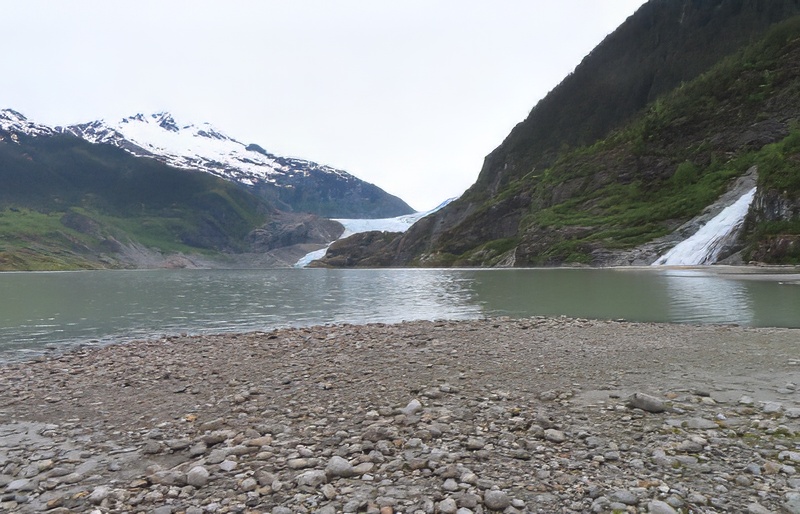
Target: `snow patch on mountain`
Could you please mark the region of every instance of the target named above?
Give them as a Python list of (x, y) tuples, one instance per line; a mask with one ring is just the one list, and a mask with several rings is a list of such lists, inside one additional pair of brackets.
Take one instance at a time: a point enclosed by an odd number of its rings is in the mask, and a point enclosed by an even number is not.
[(152, 157), (179, 168), (205, 171), (220, 177), (250, 185), (265, 182), (281, 186), (281, 177), (290, 177), (298, 174), (307, 175), (314, 172), (334, 175), (347, 181), (357, 179), (348, 173), (329, 166), (321, 165), (305, 160), (281, 157), (269, 153), (256, 144), (246, 145), (207, 123), (197, 125), (178, 123), (171, 114), (164, 112), (147, 115), (141, 113), (116, 122), (98, 121), (58, 128), (61, 132), (75, 135), (94, 143), (112, 144), (140, 157)]
[(18, 112), (11, 109), (0, 110), (0, 130), (7, 132), (12, 133), (12, 140), (14, 140), (13, 133), (21, 133), (35, 136), (46, 135), (50, 135), (54, 134), (54, 130), (49, 127), (29, 121), (25, 116)]
[(179, 123), (170, 113), (139, 114), (114, 122), (102, 120), (62, 127), (50, 127), (31, 122), (18, 112), (8, 109), (0, 111), (0, 138), (18, 142), (21, 135), (48, 136), (63, 134), (76, 136), (94, 144), (110, 144), (141, 158), (152, 158), (170, 166), (195, 171), (207, 172), (220, 178), (247, 186), (257, 195), (264, 197), (278, 209), (295, 212), (307, 212), (326, 217), (383, 217), (410, 213), (414, 210), (400, 199), (387, 193), (375, 185), (361, 180), (345, 171), (306, 160), (278, 156), (270, 153), (257, 144), (245, 144), (231, 137), (208, 123), (196, 124)]

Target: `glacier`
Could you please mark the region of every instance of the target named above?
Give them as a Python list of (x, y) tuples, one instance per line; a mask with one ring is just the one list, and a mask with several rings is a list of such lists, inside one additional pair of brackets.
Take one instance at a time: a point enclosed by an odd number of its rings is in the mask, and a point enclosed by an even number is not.
[[(450, 198), (429, 211), (422, 211), (396, 217), (377, 219), (332, 219), (342, 224), (345, 230), (337, 240), (346, 238), (355, 234), (373, 231), (405, 233), (415, 222), (441, 209), (448, 204), (457, 198)], [(324, 248), (309, 253), (299, 259), (294, 265), (295, 268), (302, 268), (307, 267), (313, 261), (324, 257), (328, 248), (333, 241)]]
[(717, 260), (726, 243), (737, 235), (743, 223), (756, 192), (757, 187), (753, 187), (732, 204), (724, 209), (715, 217), (691, 236), (678, 244), (654, 262), (652, 266), (667, 265), (684, 265), (689, 266), (714, 264)]

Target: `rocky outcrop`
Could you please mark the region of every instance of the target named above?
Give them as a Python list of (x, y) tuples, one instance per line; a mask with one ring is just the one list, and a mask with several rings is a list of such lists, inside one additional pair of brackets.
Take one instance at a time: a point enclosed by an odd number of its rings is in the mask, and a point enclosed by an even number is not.
[(800, 220), (800, 198), (792, 198), (785, 193), (773, 190), (759, 191), (754, 200), (752, 210), (753, 222)]
[(771, 264), (776, 263), (800, 262), (800, 236), (793, 227), (800, 226), (800, 199), (776, 190), (768, 190), (757, 194), (747, 223), (754, 232), (748, 254), (749, 260), (756, 262)]
[(759, 240), (751, 251), (749, 255), (751, 261), (756, 262), (769, 264), (770, 263), (797, 262), (800, 257), (800, 236), (787, 234), (779, 234), (765, 237)]
[(253, 252), (265, 252), (279, 248), (302, 244), (318, 244), (323, 245), (338, 238), (344, 231), (344, 227), (338, 222), (310, 214), (299, 214), (282, 212), (273, 214), (268, 222), (261, 227), (252, 231), (247, 237)]
[(387, 267), (393, 265), (395, 252), (400, 239), (401, 233), (373, 231), (356, 234), (344, 239), (335, 242), (329, 246), (325, 256), (321, 259), (311, 263), (308, 267), (333, 267), (342, 268), (365, 267)]

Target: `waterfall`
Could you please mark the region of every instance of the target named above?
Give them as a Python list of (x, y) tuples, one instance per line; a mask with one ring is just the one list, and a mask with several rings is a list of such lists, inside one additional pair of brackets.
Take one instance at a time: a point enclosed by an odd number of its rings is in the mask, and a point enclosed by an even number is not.
[(715, 263), (721, 251), (732, 238), (736, 237), (752, 202), (756, 191), (755, 186), (731, 205), (727, 207), (689, 238), (681, 242), (656, 260), (652, 265), (706, 265)]

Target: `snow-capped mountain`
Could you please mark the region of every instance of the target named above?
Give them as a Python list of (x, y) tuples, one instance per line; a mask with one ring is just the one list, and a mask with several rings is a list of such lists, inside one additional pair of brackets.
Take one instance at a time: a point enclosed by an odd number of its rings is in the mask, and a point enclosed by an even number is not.
[(289, 185), (282, 183), (281, 178), (298, 174), (324, 173), (334, 175), (345, 181), (358, 180), (347, 172), (304, 160), (279, 157), (269, 153), (256, 144), (245, 145), (207, 123), (179, 125), (170, 113), (157, 113), (148, 115), (138, 114), (116, 122), (96, 121), (56, 129), (62, 132), (74, 134), (94, 143), (112, 144), (140, 157), (153, 157), (175, 167), (205, 171), (224, 178), (251, 185), (264, 181), (280, 186)]
[(54, 130), (47, 126), (35, 123), (27, 119), (23, 114), (11, 109), (0, 110), (0, 130), (9, 133), (13, 141), (16, 133), (21, 133), (36, 136), (44, 136), (56, 134)]
[(49, 127), (32, 122), (16, 111), (0, 109), (0, 129), (12, 133), (22, 133), (34, 136), (48, 136), (56, 134), (70, 134), (96, 144), (109, 144), (120, 148), (138, 157), (153, 158), (174, 167), (202, 171), (243, 185), (274, 202), (278, 208), (291, 211), (308, 212), (328, 217), (356, 217), (381, 218), (413, 213), (412, 209), (400, 199), (389, 194), (374, 185), (363, 181), (345, 171), (306, 160), (278, 156), (268, 152), (258, 145), (242, 143), (207, 123), (197, 125), (178, 123), (169, 113), (139, 114), (114, 122), (101, 120), (63, 127)]

